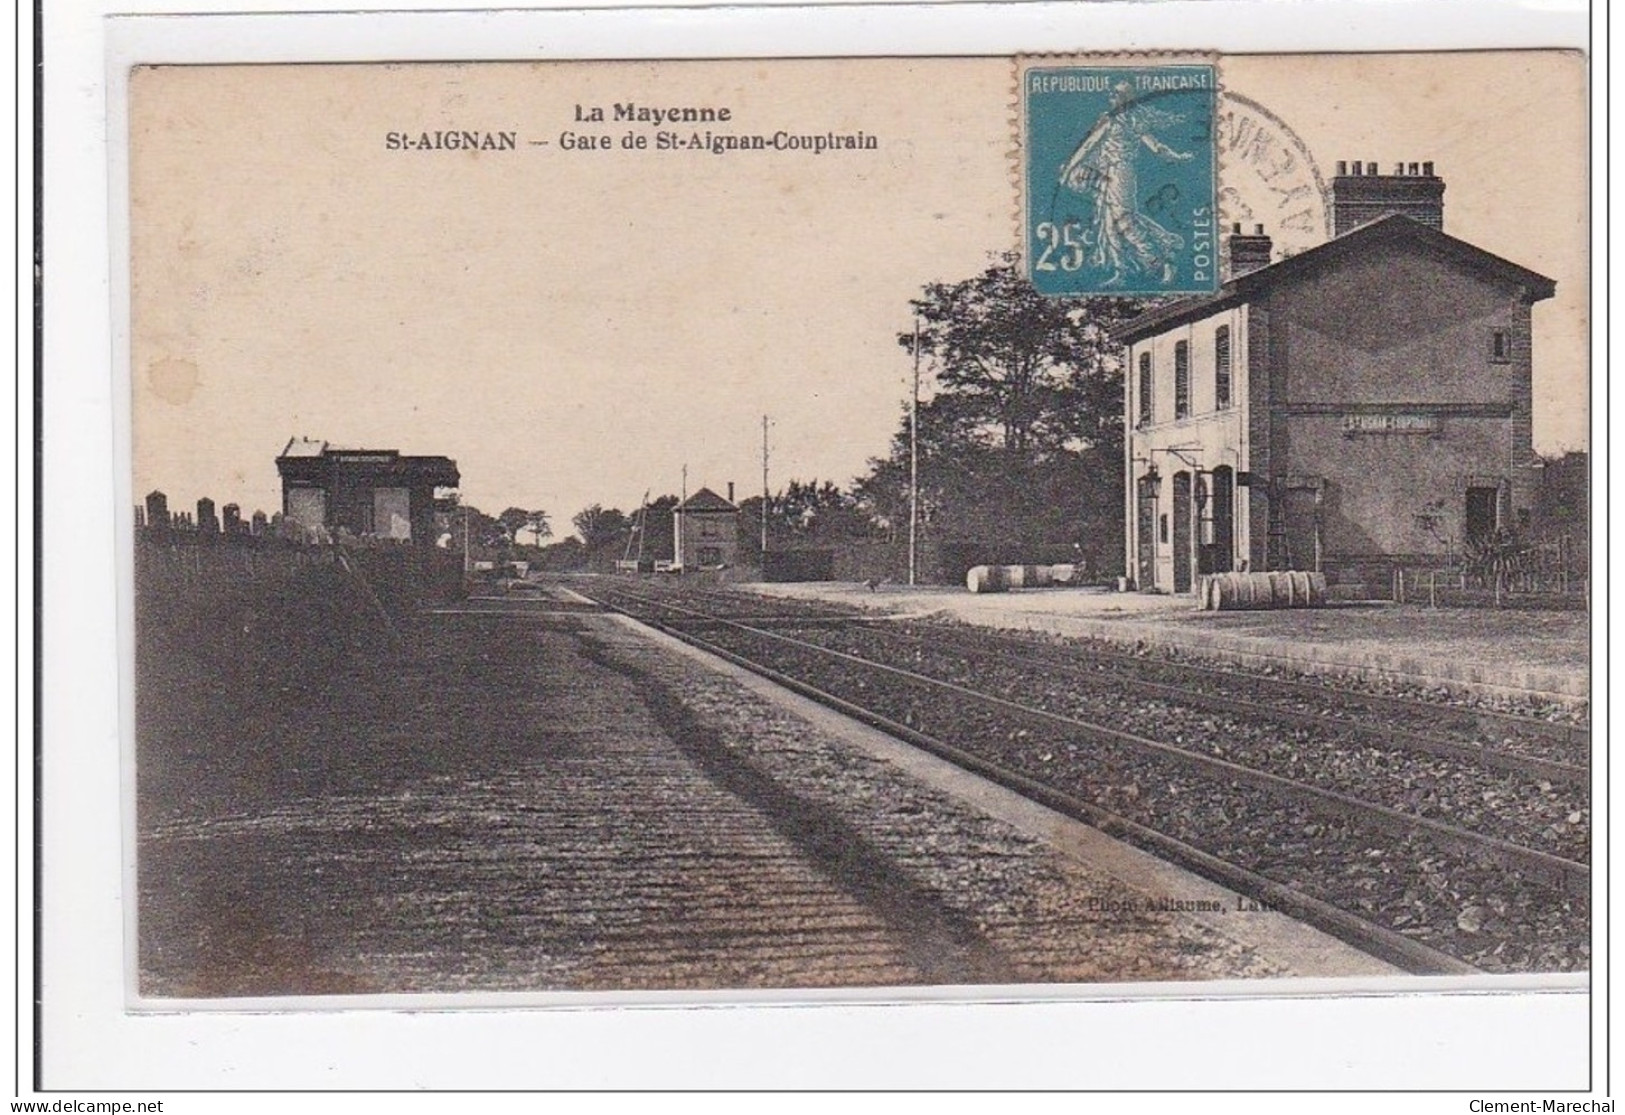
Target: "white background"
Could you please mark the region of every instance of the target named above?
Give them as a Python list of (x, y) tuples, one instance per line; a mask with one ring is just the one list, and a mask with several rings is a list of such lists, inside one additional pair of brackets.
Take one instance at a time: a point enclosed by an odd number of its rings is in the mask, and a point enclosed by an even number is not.
[[(419, 1012), (396, 1010), (137, 1015), (125, 1011), (122, 787), (120, 770), (118, 541), (111, 524), (126, 516), (125, 370), (115, 367), (112, 327), (120, 252), (109, 221), (107, 16), (116, 11), (206, 11), (202, 4), (157, 1), (57, 0), (46, 9), (44, 545), (45, 965), (44, 1086), (73, 1095), (92, 1089), (136, 1089), (931, 1088), (1452, 1088), (1477, 1093), (1584, 1087), (1604, 998), (1565, 993), (952, 1003), (686, 1006)], [(396, 0), (394, 15), (150, 21), (126, 41), (137, 51), (220, 60), (765, 56), (780, 54), (983, 54), (1090, 49), (1332, 50), (1587, 45), (1587, 12), (1581, 4), (1389, 3), (1186, 3), (793, 8), (412, 15), (398, 10), (430, 6)], [(18, 1088), (30, 1089), (30, 831), (29, 693), (20, 692)], [(337, 1108), (341, 1097), (171, 1097), (165, 1111)], [(1424, 1109), (1466, 1111), (1467, 1095), (1411, 1098)], [(1107, 1102), (1183, 1106), (1206, 1101), (1164, 1095)], [(456, 1101), (393, 1095), (390, 1106), (427, 1109)], [(31, 409), (27, 357), (19, 369), (19, 414)], [(28, 498), (32, 464), (19, 455), (19, 509)], [(1605, 740), (1606, 698), (1599, 683), (1593, 718)], [(1598, 478), (1606, 471), (1606, 443), (1593, 433)], [(239, 5), (239, 9), (287, 10), (287, 0)], [(1606, 414), (1605, 385), (1599, 381), (1592, 414)], [(1597, 878), (1606, 878), (1605, 849), (1597, 848)], [(1606, 615), (1605, 580), (1593, 602)], [(1605, 488), (1596, 499), (1600, 535)]]

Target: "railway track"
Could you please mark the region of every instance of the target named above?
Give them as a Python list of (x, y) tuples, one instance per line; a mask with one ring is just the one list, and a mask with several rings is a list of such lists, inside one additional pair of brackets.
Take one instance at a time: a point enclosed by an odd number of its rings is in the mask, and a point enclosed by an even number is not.
[(1346, 737), (1373, 748), (1417, 752), (1513, 775), (1560, 784), (1589, 797), (1589, 771), (1585, 765), (1498, 746), (1475, 739), (1453, 738), (1395, 726), (1391, 721), (1374, 717), (1358, 719), (1343, 708), (1315, 711), (1300, 704), (1285, 706), (1271, 699), (1197, 689), (1090, 668), (1075, 657), (1070, 661), (1039, 659), (997, 647), (979, 646), (970, 638), (938, 639), (920, 632), (875, 628), (876, 636), (913, 648), (915, 654), (951, 654), (1053, 677), (1061, 676), (1098, 692), (1105, 692), (1187, 709), (1271, 722), (1281, 727), (1325, 737)]
[[(1033, 697), (1006, 652), (982, 649), (968, 656), (958, 633), (949, 648), (927, 648), (918, 636), (836, 624), (839, 614), (801, 607), (778, 612), (739, 600), (745, 619), (719, 615), (713, 599), (703, 608), (606, 585), (599, 600), (1062, 810), (1184, 864), (1414, 971), (1539, 970), (1584, 967), (1590, 866), (1573, 853), (1588, 848), (1588, 835), (1545, 849), (1515, 824), (1496, 835), (1455, 823), (1451, 808), (1429, 817), (1401, 802), (1378, 802), (1370, 778), (1350, 793), (1318, 769), (1312, 740), (1291, 763), (1233, 746), (1231, 754), (1183, 736), (1171, 743), (1156, 728), (1169, 706), (1148, 710), (1124, 729), (1103, 724), (1107, 712), (1069, 689), (1066, 702)], [(1516, 781), (1551, 773), (1550, 764), (1461, 744), (1425, 755), (1431, 766)], [(1231, 697), (1224, 711), (1238, 723), (1281, 727), (1285, 709)], [(878, 644), (911, 645), (915, 659), (902, 666)], [(1567, 805), (1551, 779), (1539, 797)], [(817, 621), (792, 634), (797, 617)], [(979, 672), (962, 668), (973, 657), (983, 664)], [(1422, 761), (1401, 746), (1401, 762)]]
[[(985, 655), (998, 646), (1049, 668), (1076, 669), (1086, 660), (1088, 672), (1121, 677), (1132, 683), (1176, 686), (1192, 701), (1200, 695), (1234, 696), (1320, 717), (1369, 718), (1402, 733), (1410, 726), (1436, 740), (1447, 731), (1469, 746), (1482, 746), (1550, 761), (1571, 769), (1560, 778), (1582, 770), (1589, 758), (1590, 724), (1563, 717), (1547, 718), (1470, 703), (1449, 703), (1224, 666), (1150, 656), (1097, 640), (1070, 641), (1061, 645), (1042, 637), (1016, 635), (983, 628), (971, 632), (953, 625), (931, 624), (928, 637), (936, 644), (967, 646)], [(804, 619), (832, 623), (872, 622), (878, 627), (921, 634), (918, 625), (816, 602), (776, 599), (765, 613), (761, 603), (731, 592), (684, 589), (726, 617), (743, 623), (755, 618), (777, 625)]]
[(980, 651), (998, 645), (1048, 665), (1078, 670), (1080, 658), (1088, 661), (1090, 672), (1148, 687), (1176, 685), (1187, 700), (1223, 701), (1239, 696), (1256, 709), (1268, 705), (1287, 717), (1296, 712), (1322, 719), (1337, 718), (1357, 725), (1362, 718), (1399, 737), (1423, 735), (1430, 739), (1446, 739), (1439, 733), (1451, 733), (1466, 745), (1533, 759), (1527, 770), (1532, 773), (1543, 760), (1551, 763), (1558, 778), (1590, 779), (1583, 766), (1589, 757), (1590, 727), (1586, 723), (1547, 719), (1468, 704), (1441, 702), (1189, 662), (1170, 658), (1151, 658), (1095, 642), (1068, 647), (981, 630), (973, 637), (946, 629), (941, 637), (958, 645), (981, 643)]

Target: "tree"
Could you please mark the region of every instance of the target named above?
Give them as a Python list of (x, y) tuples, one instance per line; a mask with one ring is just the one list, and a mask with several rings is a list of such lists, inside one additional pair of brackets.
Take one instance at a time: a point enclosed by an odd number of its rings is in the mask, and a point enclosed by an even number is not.
[[(768, 497), (767, 512), (770, 547), (810, 547), (869, 537), (873, 534), (873, 525), (857, 497), (830, 480), (803, 481), (792, 479), (786, 487)], [(753, 495), (738, 503), (741, 550), (750, 551), (760, 548), (763, 499)]]
[(572, 523), (587, 550), (594, 550), (615, 543), (624, 544), (632, 524), (623, 512), (615, 508), (605, 508), (596, 503), (572, 516)]
[(525, 526), (532, 534), (534, 539), (534, 545), (540, 546), (544, 539), (552, 536), (552, 530), (549, 516), (545, 510), (534, 510), (527, 515)]
[[(933, 366), (938, 390), (931, 404), (947, 436), (1032, 456), (1063, 449), (1121, 451), (1122, 369), (1119, 350), (1108, 329), (1141, 313), (1146, 304), (1138, 299), (1104, 296), (1063, 299), (1044, 297), (1018, 271), (1018, 256), (1008, 252), (978, 276), (956, 283), (931, 283), (912, 304), (921, 325), (918, 338), (920, 355)], [(913, 354), (915, 333), (899, 334), (901, 347)]]
[(446, 548), (459, 551), (463, 548), (465, 532), (470, 548), (487, 551), (501, 548), (507, 544), (505, 529), (497, 520), (462, 500), (460, 495), (455, 493), (437, 501), (437, 520)]
[[(1109, 328), (1144, 311), (1145, 301), (1112, 297), (1053, 299), (1040, 295), (1018, 271), (1016, 256), (1007, 253), (976, 277), (955, 283), (931, 283), (912, 304), (919, 321), (918, 349), (934, 380), (918, 409), (919, 517), (927, 537), (1078, 545), (1098, 564), (1113, 561), (1121, 540), (1123, 371), (1120, 350)], [(875, 459), (853, 490), (864, 512), (898, 538), (906, 530), (909, 514), (909, 422), (906, 410), (887, 457)], [(913, 355), (917, 336), (911, 330), (897, 339)]]
[(510, 545), (518, 545), (518, 534), (522, 531), (530, 531), (533, 535), (533, 545), (539, 546), (542, 540), (552, 534), (549, 518), (546, 512), (539, 510), (531, 511), (516, 507), (508, 507), (496, 519), (503, 532), (506, 542)]

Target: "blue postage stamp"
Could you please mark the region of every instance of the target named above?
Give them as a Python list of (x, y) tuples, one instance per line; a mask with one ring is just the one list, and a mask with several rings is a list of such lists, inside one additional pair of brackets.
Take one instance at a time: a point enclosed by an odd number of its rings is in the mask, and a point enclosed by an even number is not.
[(1029, 277), (1043, 295), (1169, 295), (1213, 292), (1219, 286), (1216, 227), (1215, 68), (1210, 65), (1032, 68), (1023, 73), (1026, 167), (1025, 238)]

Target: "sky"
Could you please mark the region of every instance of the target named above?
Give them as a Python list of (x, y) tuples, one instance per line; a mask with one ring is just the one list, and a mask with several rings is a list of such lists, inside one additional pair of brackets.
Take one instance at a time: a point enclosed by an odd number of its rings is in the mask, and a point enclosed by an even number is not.
[[(202, 496), (274, 512), (281, 504), (274, 458), (291, 436), (457, 459), (465, 498), (492, 513), (509, 506), (547, 509), (562, 536), (573, 513), (592, 503), (622, 507), (687, 486), (761, 491), (762, 415), (769, 415), (770, 486), (813, 477), (847, 483), (886, 450), (907, 398), (912, 365), (896, 339), (923, 284), (971, 277), (1021, 238), (1014, 76), (1009, 59), (851, 59), (657, 63), (515, 63), (163, 68), (139, 71), (131, 81), (131, 390), (136, 498), (157, 487), (180, 509)], [(1536, 450), (1585, 447), (1586, 277), (1584, 70), (1576, 55), (1526, 54), (1225, 58), (1220, 81), (1296, 133), (1328, 182), (1336, 159), (1433, 161), (1446, 181), (1445, 231), (1557, 279), (1558, 298), (1535, 307)], [(658, 131), (706, 131), (874, 136), (874, 150), (734, 152), (653, 149)], [(664, 125), (577, 121), (616, 104), (728, 109), (727, 123)], [(514, 150), (405, 150), (387, 139), (446, 129), (515, 133)], [(610, 150), (565, 149), (565, 133), (609, 137)], [(621, 148), (630, 133), (651, 146)]]

